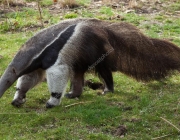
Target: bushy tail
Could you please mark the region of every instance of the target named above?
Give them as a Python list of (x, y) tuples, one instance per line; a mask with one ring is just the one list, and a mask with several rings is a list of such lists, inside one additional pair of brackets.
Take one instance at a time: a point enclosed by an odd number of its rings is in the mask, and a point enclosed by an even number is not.
[(134, 78), (139, 81), (159, 80), (166, 77), (167, 75), (171, 74), (175, 70), (180, 70), (180, 48), (173, 44), (167, 41), (158, 39), (153, 39), (145, 36), (141, 33), (137, 32), (137, 29), (135, 32), (131, 32), (131, 34), (127, 35), (127, 33), (124, 33), (120, 34), (116, 40), (117, 41), (115, 47), (114, 45), (115, 50), (118, 50), (116, 54), (118, 59), (117, 60), (117, 69), (123, 73)]

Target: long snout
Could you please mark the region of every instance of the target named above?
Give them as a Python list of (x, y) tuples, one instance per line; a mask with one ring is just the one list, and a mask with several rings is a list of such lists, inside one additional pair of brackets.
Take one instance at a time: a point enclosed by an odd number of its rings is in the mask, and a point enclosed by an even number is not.
[(8, 66), (8, 67), (5, 71), (3, 75), (1, 76), (0, 81), (0, 97), (2, 97), (2, 96), (7, 89), (18, 79), (18, 76), (17, 76), (15, 68), (11, 67), (13, 66)]

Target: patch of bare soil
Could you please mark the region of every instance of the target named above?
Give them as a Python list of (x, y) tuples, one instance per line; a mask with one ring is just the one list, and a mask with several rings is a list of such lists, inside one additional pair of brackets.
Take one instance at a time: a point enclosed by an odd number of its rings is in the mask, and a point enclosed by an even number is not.
[(7, 3), (3, 2), (5, 3), (0, 3), (0, 14), (6, 14), (4, 13), (14, 12), (26, 6), (26, 3), (20, 0), (18, 1), (10, 1), (9, 3), (5, 2)]
[(99, 89), (103, 90), (104, 88), (103, 84), (99, 82), (94, 82), (90, 79), (91, 80), (86, 80), (84, 83), (84, 85), (94, 90), (98, 90)]
[[(71, 8), (71, 6), (62, 6), (62, 3), (59, 1), (55, 3), (52, 5), (44, 7), (41, 7), (42, 9), (45, 8), (49, 10), (50, 14), (55, 15), (53, 16), (57, 15), (61, 18), (64, 15), (69, 12), (81, 13), (81, 11), (85, 9), (96, 13), (100, 7), (104, 6), (108, 6), (119, 11), (126, 13), (134, 12), (138, 14), (146, 14), (150, 15), (162, 13), (178, 17), (180, 16), (180, 11), (176, 11), (172, 14), (167, 12), (168, 6), (170, 6), (173, 2), (177, 2), (179, 0), (174, 0), (162, 2), (159, 0), (152, 0), (154, 1), (148, 0), (94, 0), (94, 1), (89, 4), (90, 5), (76, 7), (78, 6), (76, 6)], [(33, 8), (38, 11), (38, 7), (37, 2), (25, 2), (21, 0), (16, 1), (10, 0), (9, 3), (2, 3), (1, 1), (0, 8), (0, 22), (5, 21), (7, 17), (6, 18), (6, 13), (13, 12), (22, 11), (23, 7)], [(22, 31), (33, 30), (37, 30), (37, 28), (41, 25), (31, 25), (28, 27), (24, 27), (26, 28), (21, 29)], [(109, 20), (122, 20), (124, 17), (116, 13), (111, 17), (110, 16)], [(48, 24), (45, 20), (43, 24)], [(74, 8), (79, 8), (77, 9), (72, 9)], [(100, 87), (101, 89), (101, 85), (99, 85)]]
[[(169, 15), (175, 17), (180, 17), (180, 11), (176, 10), (171, 13), (173, 11), (169, 11), (166, 9), (170, 9), (169, 6), (175, 2), (178, 2), (178, 0), (174, 0), (162, 2), (159, 0), (152, 0), (154, 1), (148, 0), (93, 0), (89, 5), (83, 6), (77, 6), (73, 7), (69, 6), (62, 6), (62, 3), (59, 1), (49, 6), (44, 6), (46, 7), (41, 6), (41, 9), (48, 9), (51, 15), (60, 17), (60, 19), (64, 19), (62, 17), (66, 14), (70, 12), (74, 12), (79, 14), (81, 15), (83, 10), (87, 10), (98, 14), (99, 8), (103, 6), (108, 6), (116, 10), (116, 11), (120, 11), (126, 13), (130, 13), (132, 12), (138, 14), (146, 14), (150, 15), (163, 14)], [(7, 20), (6, 13), (21, 11), (22, 11), (24, 7), (32, 8), (38, 11), (38, 6), (37, 2), (24, 2), (24, 0), (20, 0), (16, 1), (10, 0), (9, 3), (2, 3), (1, 1), (0, 8), (0, 23), (1, 23), (6, 20)], [(20, 31), (37, 30), (37, 28), (41, 28), (41, 25), (30, 25), (29, 27), (25, 27), (17, 31)], [(123, 20), (124, 17), (123, 17), (116, 12), (115, 12), (113, 16), (108, 18), (110, 19), (108, 20)], [(48, 21), (44, 21), (44, 25), (48, 24)], [(100, 91), (96, 94), (101, 95)], [(103, 86), (99, 85), (100, 89)], [(141, 24), (145, 24), (147, 23), (143, 23)]]
[[(168, 2), (162, 2), (159, 0), (152, 0), (154, 1), (148, 0), (94, 0), (96, 1), (92, 2), (87, 6), (84, 7), (86, 8), (94, 10), (98, 9), (103, 6), (108, 6), (126, 13), (133, 12), (137, 13), (138, 14), (151, 14), (155, 13), (164, 12), (164, 14), (166, 9), (171, 3), (179, 1), (177, 0), (172, 0)], [(17, 0), (19, 1), (11, 1), (11, 3), (7, 4), (8, 3), (4, 4), (1, 3), (0, 8), (0, 12), (3, 13), (13, 12), (17, 10), (17, 7), (19, 11), (20, 10), (24, 7), (29, 7), (38, 9), (37, 8), (37, 3), (35, 2), (24, 2), (21, 0)], [(66, 11), (70, 11), (74, 8), (84, 8), (81, 6), (82, 7), (76, 6), (72, 6), (72, 7), (67, 5), (66, 7), (62, 6), (63, 5), (59, 2), (57, 2), (52, 5), (45, 7), (48, 8), (51, 14), (58, 14), (64, 12), (62, 11), (68, 12)], [(177, 11), (173, 14), (177, 15), (175, 14), (179, 15), (180, 13), (180, 11)]]
[(115, 9), (117, 9), (123, 12), (127, 13), (134, 12), (138, 14), (150, 14), (162, 12), (165, 12), (166, 9), (171, 3), (176, 2), (179, 0), (174, 0), (170, 2), (162, 2), (159, 0), (127, 0), (98, 0), (96, 1), (91, 3), (91, 5), (89, 7), (92, 9), (96, 9), (102, 6), (109, 6)]
[(114, 133), (114, 135), (120, 137), (124, 137), (126, 135), (127, 131), (127, 130), (126, 126), (122, 125), (120, 125), (116, 130)]

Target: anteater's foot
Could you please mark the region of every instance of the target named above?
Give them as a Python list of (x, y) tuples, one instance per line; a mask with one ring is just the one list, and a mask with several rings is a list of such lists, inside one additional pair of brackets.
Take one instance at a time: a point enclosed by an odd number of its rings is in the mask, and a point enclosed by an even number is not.
[(114, 91), (115, 90), (110, 90), (106, 88), (105, 88), (103, 92), (102, 93), (102, 94), (113, 93)]
[(79, 98), (80, 96), (73, 95), (70, 91), (70, 93), (65, 94), (65, 97), (70, 99)]
[(16, 99), (11, 102), (12, 105), (16, 107), (20, 107), (21, 105), (25, 103), (26, 99), (25, 101), (25, 98), (21, 100), (19, 99), (20, 100)]

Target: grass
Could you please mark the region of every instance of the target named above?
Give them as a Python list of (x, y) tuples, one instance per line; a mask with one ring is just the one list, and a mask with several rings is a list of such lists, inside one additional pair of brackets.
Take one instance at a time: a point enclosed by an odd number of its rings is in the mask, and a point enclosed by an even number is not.
[[(161, 136), (168, 135), (163, 139), (176, 140), (180, 139), (180, 135), (175, 128), (171, 126), (161, 119), (160, 117), (165, 118), (180, 128), (180, 100), (179, 96), (180, 92), (180, 77), (178, 74), (161, 81), (154, 81), (150, 83), (144, 83), (138, 82), (118, 72), (113, 74), (115, 86), (115, 90), (114, 94), (108, 94), (104, 96), (97, 95), (97, 92), (85, 87), (83, 94), (79, 100), (71, 100), (64, 98), (61, 105), (52, 109), (46, 109), (45, 104), (49, 97), (48, 88), (46, 83), (39, 84), (39, 85), (27, 93), (27, 102), (20, 108), (14, 108), (10, 104), (14, 95), (15, 90), (13, 86), (7, 91), (1, 99), (0, 118), (1, 122), (0, 133), (0, 139), (6, 139), (4, 140), (15, 139), (21, 140), (26, 139), (44, 139), (53, 140), (57, 139), (74, 140), (84, 139), (91, 140), (117, 140), (121, 137), (116, 135), (117, 128), (121, 125), (124, 125), (127, 129), (126, 135), (120, 139), (127, 140), (139, 140), (150, 139)], [(120, 10), (105, 6), (98, 8), (92, 9), (90, 13), (88, 7), (80, 9), (78, 8), (69, 10), (68, 13), (63, 13), (55, 14), (49, 11), (47, 6), (43, 7), (43, 20), (49, 22), (44, 25), (47, 26), (59, 22), (59, 17), (67, 18), (86, 17), (91, 17), (103, 19), (113, 19), (114, 21), (118, 21), (117, 15), (121, 16), (123, 21), (129, 22), (135, 25), (139, 28), (146, 34), (151, 37), (168, 39), (180, 47), (180, 40), (179, 36), (180, 32), (180, 20), (175, 13), (177, 13), (176, 9), (179, 9), (179, 4), (177, 0), (176, 2), (169, 4), (168, 15), (165, 11), (160, 14), (139, 14), (134, 11), (126, 13)], [(22, 44), (42, 28), (36, 25), (40, 25), (38, 10), (28, 7), (30, 8), (23, 8), (14, 12), (5, 13), (0, 22), (0, 35), (0, 59), (0, 75), (1, 75)], [(87, 74), (87, 79), (91, 78), (95, 81), (99, 81), (97, 77), (91, 74)], [(90, 1), (80, 1), (86, 5), (90, 5)], [(65, 106), (81, 102), (85, 102), (83, 103), (68, 107)], [(19, 24), (14, 28), (11, 27), (16, 21)], [(50, 1), (46, 0), (49, 6)], [(167, 0), (162, 1), (166, 4)]]

